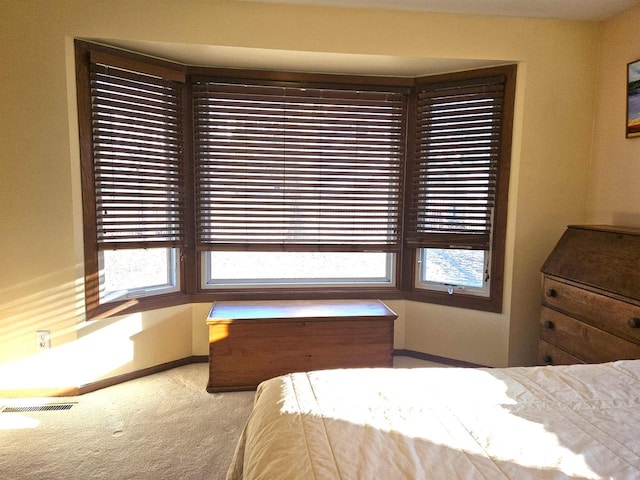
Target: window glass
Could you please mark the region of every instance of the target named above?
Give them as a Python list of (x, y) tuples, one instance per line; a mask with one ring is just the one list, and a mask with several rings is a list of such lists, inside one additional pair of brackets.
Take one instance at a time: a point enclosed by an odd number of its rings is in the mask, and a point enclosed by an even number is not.
[(488, 295), (488, 262), (489, 256), (488, 252), (480, 250), (423, 248), (419, 252), (418, 287), (439, 290), (445, 290), (451, 293), (463, 291), (466, 293), (484, 296)]
[(170, 248), (151, 248), (147, 249), (130, 249), (108, 250), (101, 252), (100, 286), (101, 300), (106, 301), (112, 301), (118, 299), (139, 297), (171, 292), (178, 290), (177, 271), (177, 258), (176, 249)]
[(241, 285), (252, 286), (257, 284), (286, 285), (350, 284), (381, 284), (391, 285), (393, 281), (393, 266), (395, 257), (393, 254), (373, 252), (260, 252), (216, 251), (203, 254), (204, 268), (203, 288), (230, 285)]

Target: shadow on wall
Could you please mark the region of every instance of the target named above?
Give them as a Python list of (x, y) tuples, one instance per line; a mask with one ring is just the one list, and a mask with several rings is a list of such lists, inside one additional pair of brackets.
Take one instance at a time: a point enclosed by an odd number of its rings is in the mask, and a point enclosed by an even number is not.
[[(191, 352), (191, 322), (190, 307), (166, 310), (162, 312), (144, 312), (95, 321), (85, 321), (83, 279), (69, 280), (74, 277), (70, 271), (47, 275), (28, 284), (16, 285), (0, 292), (2, 303), (0, 307), (0, 397), (32, 395), (34, 390), (40, 395), (72, 395), (74, 388), (117, 374), (188, 356)], [(51, 349), (38, 351), (36, 337), (37, 330), (51, 331)], [(168, 342), (158, 342), (159, 338), (168, 338)]]
[(132, 364), (135, 357), (134, 336), (142, 331), (142, 313), (127, 316), (103, 325), (100, 329), (62, 345), (56, 346), (0, 365), (0, 396), (19, 396), (33, 389), (50, 396), (68, 394), (73, 387), (84, 385)]
[(51, 332), (52, 345), (62, 345), (77, 339), (77, 325), (84, 320), (84, 295), (81, 268), (76, 267), (55, 272), (0, 290), (0, 365), (37, 353), (36, 330), (47, 330)]

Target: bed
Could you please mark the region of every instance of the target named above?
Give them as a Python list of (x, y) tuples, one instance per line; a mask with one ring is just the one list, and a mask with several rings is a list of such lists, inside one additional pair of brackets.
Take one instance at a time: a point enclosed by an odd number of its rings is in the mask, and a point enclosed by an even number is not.
[(227, 475), (228, 480), (276, 479), (281, 480), (304, 479), (537, 479), (583, 478), (640, 479), (640, 359), (602, 364), (492, 369), (488, 368), (348, 369), (293, 373), (265, 381), (257, 389), (254, 407), (239, 441)]

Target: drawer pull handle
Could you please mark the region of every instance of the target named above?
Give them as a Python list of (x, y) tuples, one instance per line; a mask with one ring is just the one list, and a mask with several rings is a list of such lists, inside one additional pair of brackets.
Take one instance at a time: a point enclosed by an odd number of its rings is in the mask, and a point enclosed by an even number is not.
[(628, 326), (631, 328), (640, 328), (640, 318), (634, 317), (635, 318), (630, 318), (628, 321)]
[(554, 323), (552, 321), (548, 320), (544, 322), (544, 327), (547, 329), (554, 329), (555, 327)]
[(553, 364), (553, 360), (551, 356), (547, 354), (543, 356), (543, 360), (544, 364), (548, 365), (552, 365)]
[(547, 296), (550, 297), (554, 298), (558, 296), (558, 294), (556, 290), (552, 288), (551, 288), (547, 290)]

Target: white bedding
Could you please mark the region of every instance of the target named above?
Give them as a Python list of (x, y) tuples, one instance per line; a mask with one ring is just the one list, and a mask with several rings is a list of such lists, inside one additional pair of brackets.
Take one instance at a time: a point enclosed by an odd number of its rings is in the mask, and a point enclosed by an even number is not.
[(244, 430), (228, 473), (228, 480), (355, 479), (536, 479), (585, 478), (640, 479), (640, 359), (606, 364), (494, 369), (436, 368), (412, 369), (344, 369), (291, 374), (266, 381), (258, 387), (254, 409)]

